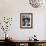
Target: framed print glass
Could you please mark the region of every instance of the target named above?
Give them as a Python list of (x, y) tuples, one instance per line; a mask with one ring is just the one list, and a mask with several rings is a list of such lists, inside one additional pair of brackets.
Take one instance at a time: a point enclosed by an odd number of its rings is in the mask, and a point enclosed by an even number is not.
[(31, 13), (20, 13), (20, 28), (32, 28), (33, 24), (33, 14)]

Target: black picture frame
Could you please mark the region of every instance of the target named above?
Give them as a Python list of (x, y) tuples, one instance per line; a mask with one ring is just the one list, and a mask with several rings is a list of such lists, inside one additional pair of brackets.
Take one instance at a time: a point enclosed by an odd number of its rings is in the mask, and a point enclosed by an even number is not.
[(31, 13), (20, 13), (20, 28), (22, 28), (31, 29), (33, 26), (33, 14)]

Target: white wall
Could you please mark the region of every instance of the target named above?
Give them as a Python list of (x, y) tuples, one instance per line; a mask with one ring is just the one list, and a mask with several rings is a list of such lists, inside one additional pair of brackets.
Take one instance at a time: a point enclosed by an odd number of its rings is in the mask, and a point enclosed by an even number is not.
[[(36, 9), (32, 7), (30, 6), (32, 5), (30, 5), (28, 0), (0, 0), (0, 15), (1, 17), (5, 16), (8, 17), (12, 17), (13, 19), (12, 25), (10, 31), (7, 32), (10, 34), (10, 37), (14, 37), (14, 39), (19, 40), (26, 40), (30, 38), (28, 37), (32, 37), (35, 33), (37, 35), (37, 39), (42, 40), (46, 40), (45, 36), (46, 37), (45, 35), (46, 33), (45, 34), (46, 30), (45, 32), (46, 28), (45, 29), (46, 25), (45, 27), (45, 20), (44, 22), (45, 18), (45, 13), (46, 15), (45, 11), (46, 13), (46, 8), (44, 8), (45, 6), (40, 8), (36, 8)], [(31, 29), (20, 29), (20, 13), (33, 13), (33, 28)], [(2, 39), (2, 36), (0, 36), (0, 39)], [(2, 32), (1, 30), (0, 35)]]

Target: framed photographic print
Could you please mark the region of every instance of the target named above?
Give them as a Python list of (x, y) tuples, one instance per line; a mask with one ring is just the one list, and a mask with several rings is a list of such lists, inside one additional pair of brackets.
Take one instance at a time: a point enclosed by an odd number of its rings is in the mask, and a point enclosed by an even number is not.
[(33, 14), (31, 13), (20, 13), (20, 28), (32, 28), (33, 26)]

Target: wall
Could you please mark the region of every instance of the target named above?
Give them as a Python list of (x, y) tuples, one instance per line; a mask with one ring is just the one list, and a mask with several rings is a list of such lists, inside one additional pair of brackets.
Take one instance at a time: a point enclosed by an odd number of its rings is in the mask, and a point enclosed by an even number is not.
[[(45, 29), (46, 31), (45, 26), (45, 20), (44, 22), (45, 18), (45, 16), (46, 12), (45, 14), (46, 10), (45, 6), (38, 8), (34, 9), (36, 8), (31, 7), (31, 5), (30, 5), (28, 0), (0, 0), (0, 17), (4, 17), (4, 16), (8, 17), (12, 17), (13, 18), (12, 23), (12, 27), (11, 25), (10, 31), (7, 32), (10, 36), (11, 37), (14, 39), (19, 40), (28, 40), (30, 36), (31, 38), (35, 33), (37, 35), (37, 39), (42, 40), (46, 40), (45, 35), (46, 34), (45, 31), (46, 33)], [(33, 13), (33, 28), (31, 29), (20, 29), (20, 13)], [(1, 39), (4, 37), (0, 36), (0, 40)], [(2, 34), (2, 30), (0, 33), (0, 35), (2, 35), (1, 32)], [(3, 34), (4, 34), (5, 33), (3, 33)]]

